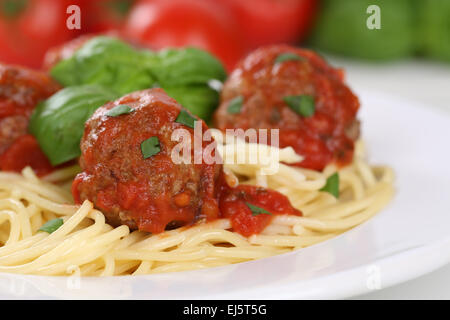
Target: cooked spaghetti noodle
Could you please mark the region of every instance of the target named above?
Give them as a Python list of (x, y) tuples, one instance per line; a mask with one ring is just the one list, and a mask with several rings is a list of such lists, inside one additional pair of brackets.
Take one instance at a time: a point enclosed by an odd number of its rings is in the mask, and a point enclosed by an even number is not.
[[(382, 209), (392, 199), (394, 175), (389, 167), (372, 167), (366, 162), (363, 143), (357, 142), (353, 164), (339, 170), (340, 182), (340, 195), (338, 199), (328, 193), (320, 191), (329, 176), (338, 170), (332, 164), (322, 172), (287, 166), (285, 163), (298, 161), (299, 157), (289, 148), (280, 150), (279, 169), (274, 175), (263, 175), (262, 165), (225, 164), (225, 170), (234, 182), (260, 185), (279, 191), (289, 198), (293, 206), (302, 211), (304, 217), (283, 215), (275, 216), (270, 225), (260, 234), (246, 238), (232, 231), (230, 221), (226, 219), (181, 228), (154, 235), (137, 231), (132, 232), (124, 225), (114, 228), (106, 223), (104, 215), (87, 200), (80, 206), (74, 205), (69, 191), (73, 177), (80, 169), (76, 166), (58, 170), (42, 179), (37, 178), (31, 169), (26, 167), (21, 174), (0, 172), (0, 272), (45, 275), (68, 275), (76, 272), (84, 276), (137, 275), (198, 269), (231, 264), (267, 257), (303, 248), (331, 238), (364, 222)], [(62, 226), (51, 234), (39, 231), (43, 223), (61, 217), (64, 221)], [(240, 144), (245, 153), (255, 152), (249, 144)], [(230, 146), (221, 145), (219, 150), (226, 153)]]

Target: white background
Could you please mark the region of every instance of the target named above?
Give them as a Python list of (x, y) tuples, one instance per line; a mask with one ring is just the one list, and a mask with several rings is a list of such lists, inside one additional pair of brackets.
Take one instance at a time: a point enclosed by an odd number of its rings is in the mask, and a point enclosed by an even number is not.
[[(438, 108), (447, 110), (450, 117), (450, 64), (417, 60), (413, 60), (382, 64), (358, 62), (337, 58), (329, 57), (330, 62), (335, 66), (346, 69), (347, 81), (350, 85), (363, 86), (373, 90), (385, 92), (417, 101), (432, 108)], [(375, 291), (372, 293), (356, 297), (358, 299), (450, 299), (450, 264), (436, 271), (411, 281), (396, 286)], [(449, 159), (442, 159), (442, 161), (449, 161)], [(398, 119), (403, 121), (407, 120), (406, 116), (405, 119)]]

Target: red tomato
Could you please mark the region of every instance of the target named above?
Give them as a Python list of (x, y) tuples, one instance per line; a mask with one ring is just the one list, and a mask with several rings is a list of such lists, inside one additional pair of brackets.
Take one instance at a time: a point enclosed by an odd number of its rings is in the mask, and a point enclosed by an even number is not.
[(135, 0), (95, 0), (90, 2), (87, 8), (87, 29), (89, 33), (102, 33), (102, 32), (120, 29), (124, 25), (127, 16)]
[(66, 26), (66, 20), (71, 15), (66, 13), (68, 5), (77, 4), (83, 2), (70, 0), (0, 0), (0, 61), (11, 64), (20, 64), (26, 66), (37, 68), (41, 66), (42, 60), (45, 53), (48, 48), (69, 40), (81, 32), (78, 30), (69, 30)]
[(235, 64), (245, 52), (239, 31), (233, 17), (227, 8), (210, 0), (145, 0), (137, 3), (131, 11), (124, 29), (125, 36), (133, 40), (153, 48), (194, 46), (206, 50), (220, 58), (229, 69), (233, 68)]
[(317, 0), (213, 0), (225, 4), (231, 8), (240, 26), (240, 29), (247, 43), (251, 49), (264, 45), (282, 43), (292, 43), (300, 41), (306, 34), (313, 19), (317, 4)]
[(31, 135), (24, 135), (19, 138), (4, 152), (0, 158), (0, 169), (3, 171), (10, 171), (19, 172), (26, 167), (29, 166), (34, 170), (37, 175), (42, 176), (50, 173), (53, 169), (48, 159), (42, 152), (36, 139)]

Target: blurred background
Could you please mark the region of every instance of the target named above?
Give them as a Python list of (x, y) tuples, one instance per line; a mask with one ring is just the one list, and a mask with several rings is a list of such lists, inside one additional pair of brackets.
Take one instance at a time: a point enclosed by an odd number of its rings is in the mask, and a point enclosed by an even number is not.
[[(207, 50), (222, 60), (228, 71), (232, 70), (238, 61), (248, 53), (258, 47), (271, 44), (286, 43), (314, 49), (323, 55), (334, 65), (345, 68), (349, 85), (363, 84), (367, 87), (402, 95), (450, 110), (448, 105), (450, 82), (450, 0), (0, 0), (0, 62), (41, 69), (45, 53), (48, 49), (84, 34), (114, 34), (138, 46), (152, 48), (195, 46)], [(81, 10), (80, 29), (69, 30), (66, 25), (68, 17), (67, 8), (75, 3)]]
[[(314, 48), (322, 52), (380, 64), (415, 57), (450, 62), (450, 0), (208, 0), (0, 0), (0, 61), (40, 68), (46, 50), (82, 34), (113, 32), (130, 41), (145, 47), (158, 49), (169, 46), (181, 47), (190, 45), (203, 48), (218, 56), (230, 70), (243, 55), (260, 46), (278, 43), (287, 43)], [(77, 4), (81, 10), (81, 29), (69, 30), (66, 26), (67, 6)], [(366, 27), (371, 15), (367, 10), (373, 4), (380, 8), (379, 30)]]

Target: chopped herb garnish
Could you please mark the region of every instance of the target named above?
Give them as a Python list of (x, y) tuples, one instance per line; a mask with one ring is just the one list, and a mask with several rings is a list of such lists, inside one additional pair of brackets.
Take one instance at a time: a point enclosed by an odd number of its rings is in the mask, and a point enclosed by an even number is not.
[(339, 175), (338, 173), (334, 173), (334, 174), (328, 177), (326, 183), (326, 185), (321, 189), (319, 190), (322, 191), (327, 192), (331, 194), (336, 198), (339, 198)]
[(283, 53), (285, 54), (281, 54), (275, 59), (275, 63), (282, 63), (286, 61), (303, 61), (304, 59), (304, 58), (296, 54), (292, 53)]
[(309, 95), (299, 95), (297, 96), (286, 96), (285, 95), (284, 100), (293, 111), (300, 115), (305, 117), (309, 117), (313, 115), (315, 111), (315, 104), (314, 97)]
[(56, 218), (45, 223), (42, 227), (37, 230), (40, 231), (46, 232), (50, 234), (57, 230), (58, 229), (63, 225), (63, 219), (59, 218)]
[(242, 96), (238, 96), (230, 101), (228, 106), (227, 111), (230, 114), (235, 114), (240, 113), (241, 109), (244, 99)]
[(256, 216), (260, 214), (266, 214), (271, 215), (273, 214), (264, 209), (246, 202), (246, 204), (251, 211), (252, 212), (252, 216)]
[(185, 110), (181, 110), (178, 116), (175, 121), (176, 122), (187, 126), (194, 129), (195, 125), (196, 118), (194, 117)]
[(150, 137), (142, 142), (141, 145), (141, 151), (144, 158), (145, 159), (152, 157), (154, 155), (158, 154), (160, 151), (160, 145), (159, 141), (157, 137)]
[(134, 109), (127, 105), (118, 105), (106, 112), (106, 116), (112, 117), (116, 117), (124, 114), (128, 114), (134, 111)]

